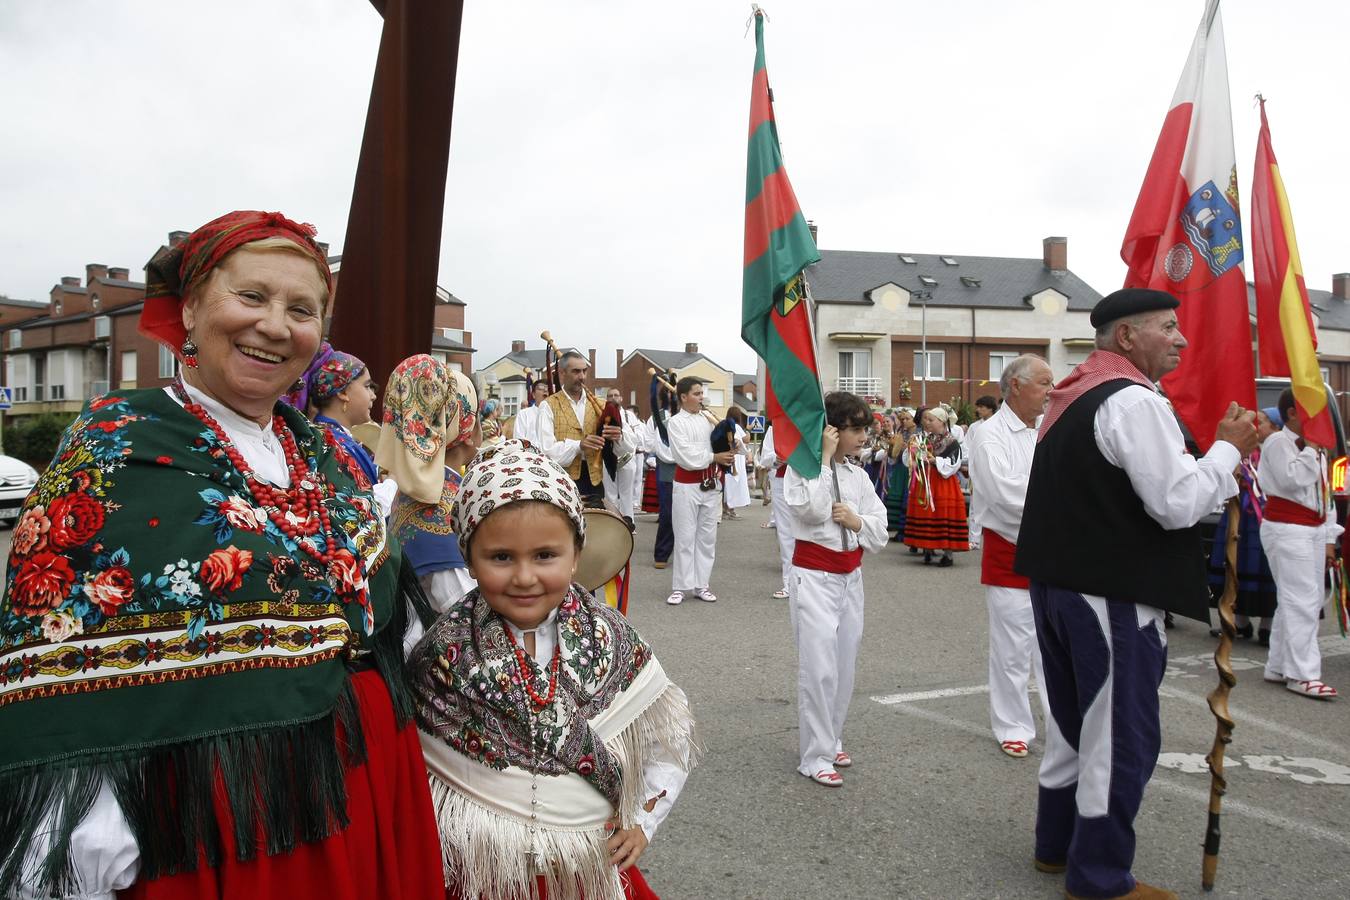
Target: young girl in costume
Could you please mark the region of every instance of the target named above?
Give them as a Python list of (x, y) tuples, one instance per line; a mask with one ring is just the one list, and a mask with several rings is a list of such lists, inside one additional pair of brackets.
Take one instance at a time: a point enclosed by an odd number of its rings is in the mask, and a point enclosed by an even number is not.
[(941, 551), (940, 568), (953, 565), (952, 552), (969, 550), (969, 538), (966, 505), (958, 477), (962, 453), (960, 441), (950, 430), (947, 411), (939, 407), (919, 410), (916, 419), (922, 431), (910, 444), (907, 453), (907, 462), (911, 475), (905, 525), (905, 543), (913, 549), (923, 549), (925, 564), (931, 563), (934, 551)]
[(888, 544), (886, 510), (865, 470), (847, 460), (862, 449), (871, 415), (866, 403), (855, 394), (834, 391), (824, 397), (827, 425), (823, 433), (821, 471), (809, 481), (790, 468), (783, 482), (796, 544), (792, 560), (790, 611), (798, 652), (799, 772), (827, 787), (842, 787), (843, 779), (837, 770), (853, 764), (842, 744), (842, 732), (852, 693), (857, 652), (862, 637), (864, 596), (861, 566), (864, 549), (877, 552)]
[(673, 804), (694, 762), (693, 722), (684, 693), (668, 679), (649, 648), (623, 617), (572, 582), (585, 534), (582, 500), (565, 470), (528, 445), (512, 440), (482, 451), (466, 471), (454, 505), (454, 529), (478, 586), (434, 623), (409, 657), (418, 720), (439, 822), (448, 897), (571, 900), (655, 898), (635, 864)]

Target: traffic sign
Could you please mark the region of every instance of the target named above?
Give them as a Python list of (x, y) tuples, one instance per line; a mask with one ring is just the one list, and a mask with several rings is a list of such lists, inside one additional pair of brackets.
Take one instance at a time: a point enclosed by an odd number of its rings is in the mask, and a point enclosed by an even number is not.
[(12, 406), (12, 389), (9, 387), (0, 387), (0, 409), (10, 409)]
[(749, 433), (763, 433), (765, 430), (765, 417), (761, 415), (752, 415), (747, 417)]

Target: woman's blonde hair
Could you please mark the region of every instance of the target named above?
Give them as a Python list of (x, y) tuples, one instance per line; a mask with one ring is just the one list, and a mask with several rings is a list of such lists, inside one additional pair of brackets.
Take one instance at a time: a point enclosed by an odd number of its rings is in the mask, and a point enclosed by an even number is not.
[[(242, 244), (227, 254), (221, 261), (241, 250), (251, 250), (265, 252), (287, 252), (302, 256), (315, 264), (323, 291), (322, 314), (327, 316), (332, 299), (328, 290), (329, 274), (322, 270), (311, 252), (295, 241), (284, 237), (273, 235)], [(202, 273), (197, 279), (185, 286), (184, 299), (189, 298), (199, 285), (207, 280), (219, 266), (218, 262), (216, 265)]]

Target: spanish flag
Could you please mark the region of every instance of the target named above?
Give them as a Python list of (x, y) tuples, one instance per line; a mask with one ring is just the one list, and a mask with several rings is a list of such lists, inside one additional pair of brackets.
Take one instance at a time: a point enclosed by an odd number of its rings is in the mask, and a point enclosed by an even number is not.
[(1305, 438), (1324, 447), (1336, 447), (1336, 437), (1316, 353), (1317, 341), (1289, 204), (1273, 149), (1262, 97), (1261, 120), (1253, 178), (1252, 221), (1253, 266), (1257, 306), (1257, 323), (1260, 366), (1263, 374), (1290, 377)]

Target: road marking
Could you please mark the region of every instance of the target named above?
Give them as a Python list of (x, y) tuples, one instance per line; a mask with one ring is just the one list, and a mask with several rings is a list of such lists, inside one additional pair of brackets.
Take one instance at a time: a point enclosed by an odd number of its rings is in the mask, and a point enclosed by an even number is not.
[[(1206, 672), (1213, 673), (1214, 669), (1213, 659), (1214, 652), (1168, 658), (1167, 676), (1175, 678), (1199, 678)], [(1321, 655), (1324, 659), (1350, 654), (1350, 641), (1337, 635), (1327, 635), (1319, 638), (1318, 642)], [(1254, 669), (1264, 669), (1266, 659), (1239, 655), (1230, 655), (1230, 666), (1235, 672)], [(1185, 671), (1195, 668), (1206, 670), (1201, 672)], [(1242, 650), (1241, 645), (1235, 643), (1234, 650)]]
[[(1304, 820), (1284, 816), (1264, 808), (1228, 797), (1223, 800), (1224, 813), (1246, 817), (1270, 826), (1299, 833), (1350, 849), (1350, 837), (1341, 833)], [(915, 706), (896, 703), (892, 707), (903, 714), (944, 724), (961, 731), (992, 740), (992, 735), (987, 725), (982, 726)], [(1172, 793), (1187, 797), (1199, 803), (1208, 803), (1209, 791), (1191, 787), (1159, 776), (1156, 771), (1149, 784)]]
[[(1239, 735), (1243, 726), (1251, 726), (1267, 730), (1285, 737), (1293, 738), (1337, 756), (1344, 756), (1347, 750), (1346, 744), (1322, 738), (1281, 723), (1266, 719), (1230, 705), (1229, 713), (1236, 723), (1235, 733)], [(1183, 701), (1192, 705), (1208, 709), (1207, 698), (1182, 689), (1163, 686), (1159, 690), (1160, 696)]]
[(988, 684), (975, 686), (952, 688), (918, 692), (904, 693), (872, 697), (871, 699), (884, 705), (891, 705), (951, 697), (973, 695), (989, 692)]
[[(1253, 771), (1284, 776), (1303, 784), (1317, 784), (1350, 785), (1350, 767), (1329, 761), (1306, 757), (1287, 757), (1275, 755), (1228, 755), (1224, 760), (1225, 769), (1246, 766)], [(1186, 774), (1208, 774), (1209, 770), (1205, 754), (1196, 753), (1166, 752), (1159, 755), (1157, 765)], [(1297, 773), (1290, 769), (1306, 769), (1321, 773), (1317, 775)]]

